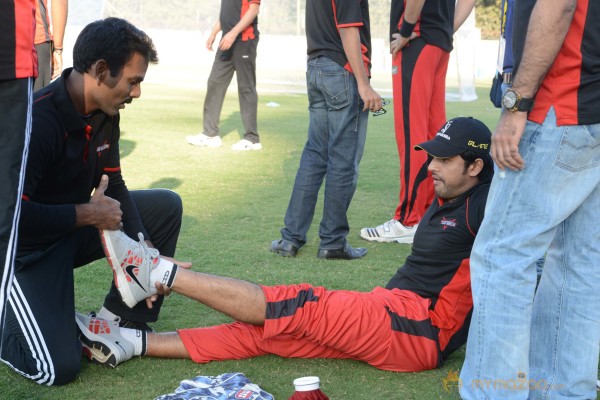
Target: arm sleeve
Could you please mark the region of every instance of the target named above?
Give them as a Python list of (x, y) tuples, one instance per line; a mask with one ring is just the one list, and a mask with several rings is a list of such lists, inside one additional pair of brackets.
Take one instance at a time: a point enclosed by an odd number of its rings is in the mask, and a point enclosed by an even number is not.
[(359, 1), (353, 0), (354, 1), (342, 0), (334, 0), (335, 4), (334, 12), (336, 23), (337, 28), (352, 27), (359, 27), (364, 25), (360, 6)]
[(120, 136), (119, 123), (119, 117), (117, 116), (114, 124), (109, 159), (103, 171), (109, 178), (109, 186), (104, 194), (115, 199), (120, 202), (121, 210), (123, 214), (122, 219), (124, 232), (131, 238), (137, 238), (138, 232), (141, 232), (146, 240), (151, 240), (142, 223), (141, 217), (134, 201), (128, 189), (122, 176), (120, 162), (119, 140)]

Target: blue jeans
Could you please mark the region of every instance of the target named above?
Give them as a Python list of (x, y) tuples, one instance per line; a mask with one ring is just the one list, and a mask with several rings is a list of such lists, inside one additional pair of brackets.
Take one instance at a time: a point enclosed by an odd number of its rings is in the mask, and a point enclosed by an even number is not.
[[(465, 399), (530, 399), (596, 398), (595, 387), (600, 347), (600, 249), (600, 124), (584, 126), (556, 126), (554, 109), (550, 109), (542, 125), (528, 122), (518, 150), (526, 162), (524, 170), (516, 172), (507, 170), (505, 179), (496, 174), (491, 185), (484, 221), (476, 239), (471, 257), (471, 270), (474, 310), (468, 338), (466, 359), (461, 374), (461, 396)], [(547, 251), (546, 262), (534, 301), (536, 281), (536, 263)]]
[(282, 238), (300, 247), (306, 243), (306, 234), (312, 222), (319, 191), (325, 177), (325, 185), (323, 214), (319, 229), (320, 249), (337, 249), (345, 246), (349, 227), (346, 213), (354, 194), (358, 177), (359, 163), (363, 153), (366, 136), (368, 112), (362, 111), (363, 103), (358, 93), (357, 83), (354, 75), (329, 58), (322, 56), (308, 61), (307, 84), (310, 117), (307, 140), (302, 154), (291, 197), (284, 221), (286, 227), (281, 229)]

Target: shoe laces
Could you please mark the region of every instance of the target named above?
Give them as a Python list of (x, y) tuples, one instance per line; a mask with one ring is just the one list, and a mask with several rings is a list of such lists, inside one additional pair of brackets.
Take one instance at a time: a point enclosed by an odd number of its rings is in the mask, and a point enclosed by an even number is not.
[(145, 257), (147, 255), (150, 259), (154, 259), (159, 257), (160, 253), (159, 253), (158, 249), (152, 248), (150, 248), (144, 239), (144, 235), (140, 232), (138, 233), (140, 253), (141, 252)]

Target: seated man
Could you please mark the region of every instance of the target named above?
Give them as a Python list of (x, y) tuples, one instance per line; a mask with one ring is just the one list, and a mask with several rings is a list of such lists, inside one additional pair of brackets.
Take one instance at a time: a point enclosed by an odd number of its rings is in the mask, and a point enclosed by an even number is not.
[[(121, 19), (109, 18), (94, 22), (83, 29), (74, 46), (73, 68), (66, 69), (58, 79), (35, 94), (27, 170), (25, 175), (18, 242), (16, 251), (14, 279), (9, 298), (4, 328), (0, 332), (2, 343), (1, 360), (25, 377), (46, 385), (64, 384), (74, 379), (80, 369), (81, 347), (74, 318), (74, 286), (73, 269), (104, 257), (99, 230), (123, 228), (132, 238), (140, 231), (147, 240), (138, 247), (154, 246), (166, 256), (174, 256), (182, 218), (182, 204), (179, 195), (169, 190), (128, 191), (121, 174), (119, 150), (119, 113), (131, 100), (140, 96), (140, 87), (150, 62), (157, 62), (157, 54), (151, 39), (143, 32)], [(129, 297), (122, 297), (113, 285), (99, 314), (111, 320), (119, 320), (122, 325), (148, 329), (147, 323), (157, 319), (160, 306), (150, 309)], [(135, 280), (140, 271), (129, 267), (128, 274)]]
[[(361, 360), (381, 369), (395, 371), (419, 371), (439, 367), (450, 354), (465, 343), (472, 309), (469, 263), (470, 253), (475, 236), (482, 221), (493, 167), (489, 151), (491, 132), (482, 122), (471, 118), (457, 118), (446, 122), (434, 139), (416, 146), (416, 150), (425, 150), (431, 157), (429, 165), (437, 199), (429, 208), (417, 230), (412, 252), (384, 289), (379, 287), (368, 293), (327, 289), (306, 284), (266, 287), (243, 281), (200, 273), (174, 267), (172, 263), (148, 261), (153, 279), (167, 275), (167, 284), (155, 283), (155, 291), (164, 294), (173, 291), (196, 300), (239, 321), (218, 326), (186, 329), (164, 334), (138, 332), (123, 328), (119, 329), (116, 324), (80, 314), (76, 315), (86, 353), (92, 361), (113, 366), (136, 355), (175, 358), (189, 358), (200, 363), (217, 360), (238, 359), (270, 354), (286, 357), (313, 358), (347, 358)], [(103, 232), (105, 243), (122, 243), (130, 241), (121, 232)], [(108, 255), (112, 263), (120, 263), (127, 252), (124, 247), (117, 256)], [(149, 292), (154, 280), (149, 279), (144, 282)], [(150, 259), (147, 253), (140, 253), (139, 259)]]

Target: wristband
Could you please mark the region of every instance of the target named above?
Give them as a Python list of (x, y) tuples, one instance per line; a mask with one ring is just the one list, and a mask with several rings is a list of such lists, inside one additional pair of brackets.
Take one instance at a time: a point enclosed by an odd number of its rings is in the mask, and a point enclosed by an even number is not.
[(63, 51), (63, 48), (54, 48), (53, 52), (57, 53), (57, 54), (61, 55)]
[(406, 38), (410, 38), (416, 25), (416, 23), (410, 23), (405, 20), (404, 19), (401, 26), (399, 32), (402, 37)]

